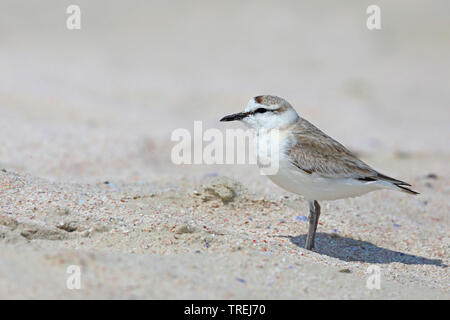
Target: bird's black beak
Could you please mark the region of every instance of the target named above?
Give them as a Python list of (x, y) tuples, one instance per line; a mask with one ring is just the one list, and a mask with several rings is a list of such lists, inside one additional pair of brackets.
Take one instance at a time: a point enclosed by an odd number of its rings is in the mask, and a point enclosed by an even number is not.
[(241, 120), (247, 116), (249, 114), (247, 113), (242, 112), (238, 113), (226, 116), (219, 120), (222, 122), (225, 121), (232, 121)]

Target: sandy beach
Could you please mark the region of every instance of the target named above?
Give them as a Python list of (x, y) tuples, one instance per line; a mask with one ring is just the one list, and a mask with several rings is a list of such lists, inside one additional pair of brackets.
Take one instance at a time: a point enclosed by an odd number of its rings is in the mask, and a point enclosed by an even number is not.
[[(450, 93), (448, 89), (450, 44), (449, 3), (435, 0), (432, 7), (421, 1), (381, 1), (383, 29), (370, 32), (365, 26), (367, 2), (351, 1), (342, 5), (329, 1), (314, 4), (295, 1), (267, 2), (194, 2), (134, 1), (127, 3), (78, 1), (82, 11), (82, 30), (68, 30), (65, 25), (67, 1), (28, 2), (3, 0), (0, 14), (0, 293), (2, 299), (415, 299), (449, 299), (450, 126)], [(171, 159), (171, 133), (180, 127), (192, 131), (194, 121), (202, 121), (204, 128), (240, 128), (240, 124), (219, 123), (223, 115), (241, 111), (252, 96), (267, 93), (285, 97), (301, 115), (349, 148), (371, 166), (388, 175), (409, 182), (421, 195), (412, 196), (392, 191), (378, 191), (356, 198), (323, 202), (315, 251), (304, 250), (308, 221), (308, 203), (301, 197), (278, 188), (253, 165), (175, 165)], [(69, 266), (81, 267), (81, 289), (68, 289)], [(367, 287), (374, 267), (380, 271), (380, 289)]]

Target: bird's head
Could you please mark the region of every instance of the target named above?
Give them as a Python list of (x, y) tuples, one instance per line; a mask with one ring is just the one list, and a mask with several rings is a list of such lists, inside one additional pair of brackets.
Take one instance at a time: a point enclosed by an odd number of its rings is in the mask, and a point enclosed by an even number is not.
[(285, 100), (276, 96), (266, 95), (263, 95), (251, 98), (243, 112), (241, 112), (223, 117), (220, 121), (241, 121), (250, 128), (259, 130), (260, 129), (282, 129), (295, 123), (299, 117), (297, 113), (289, 103)]

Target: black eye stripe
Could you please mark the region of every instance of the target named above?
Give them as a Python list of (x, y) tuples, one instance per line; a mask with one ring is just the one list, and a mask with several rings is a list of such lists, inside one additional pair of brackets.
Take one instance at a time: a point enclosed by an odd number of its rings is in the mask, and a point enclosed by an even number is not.
[(264, 113), (270, 110), (263, 108), (259, 108), (255, 110), (254, 113)]

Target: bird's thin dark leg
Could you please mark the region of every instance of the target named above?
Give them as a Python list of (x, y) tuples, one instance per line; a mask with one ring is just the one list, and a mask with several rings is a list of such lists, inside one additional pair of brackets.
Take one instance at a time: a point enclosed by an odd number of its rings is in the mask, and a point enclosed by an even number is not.
[(314, 248), (314, 243), (315, 235), (320, 214), (320, 207), (317, 201), (313, 200), (315, 201), (309, 201), (310, 214), (309, 215), (309, 227), (308, 234), (306, 240), (306, 249), (311, 250)]

